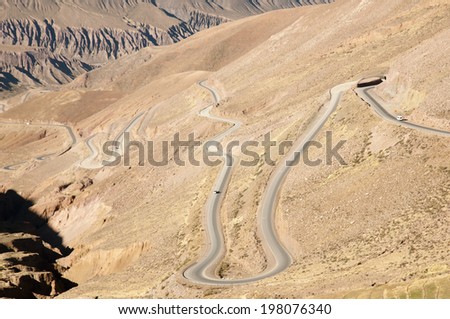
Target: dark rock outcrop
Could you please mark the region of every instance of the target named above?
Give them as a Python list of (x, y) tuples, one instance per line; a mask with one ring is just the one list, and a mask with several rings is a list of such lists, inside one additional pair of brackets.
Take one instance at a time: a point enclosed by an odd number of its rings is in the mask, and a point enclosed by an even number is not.
[(62, 277), (62, 269), (56, 264), (56, 260), (65, 256), (66, 248), (52, 246), (41, 238), (40, 231), (44, 230), (50, 241), (58, 242), (58, 234), (49, 232), (46, 226), (46, 221), (29, 209), (34, 203), (23, 198), (14, 191), (10, 190), (4, 193), (0, 193), (0, 298), (44, 298), (53, 297), (75, 286), (72, 282)]
[(29, 1), (5, 0), (0, 5), (0, 90), (10, 90), (20, 84), (27, 86), (56, 85), (70, 82), (77, 76), (100, 66), (111, 59), (116, 59), (146, 47), (172, 44), (188, 37), (201, 30), (215, 26), (231, 20), (276, 9), (287, 8), (310, 4), (328, 3), (332, 0), (269, 0), (254, 1), (228, 0), (169, 0), (165, 1), (151, 0), (105, 0), (101, 1), (91, 0), (61, 1), (27, 0)]
[(68, 83), (76, 77), (101, 65), (111, 59), (116, 59), (146, 47), (172, 44), (192, 35), (200, 30), (224, 23), (226, 19), (193, 11), (188, 21), (182, 21), (164, 30), (160, 29), (149, 24), (126, 19), (126, 28), (122, 29), (105, 27), (100, 28), (84, 27), (60, 27), (52, 20), (39, 21), (34, 19), (9, 19), (0, 21), (0, 42), (4, 47), (0, 46), (0, 90), (10, 89), (19, 82), (25, 85), (51, 85)]

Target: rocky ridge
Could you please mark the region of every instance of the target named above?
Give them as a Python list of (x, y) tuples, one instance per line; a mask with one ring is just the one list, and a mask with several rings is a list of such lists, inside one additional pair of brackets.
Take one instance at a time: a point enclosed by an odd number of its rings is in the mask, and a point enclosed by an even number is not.
[(0, 35), (2, 43), (11, 49), (5, 50), (0, 45), (0, 89), (7, 90), (19, 82), (29, 85), (51, 85), (68, 83), (77, 76), (93, 69), (112, 59), (116, 59), (149, 46), (167, 45), (181, 40), (188, 37), (202, 29), (217, 25), (226, 21), (224, 18), (214, 17), (198, 12), (192, 12), (190, 20), (172, 26), (165, 31), (151, 25), (130, 20), (126, 20), (128, 29), (107, 28), (71, 27), (61, 27), (49, 20), (40, 21), (27, 19), (23, 20), (12, 19), (0, 21)]
[(23, 198), (13, 190), (4, 191), (0, 192), (0, 298), (44, 298), (53, 297), (77, 285), (61, 276), (65, 269), (57, 264), (57, 260), (65, 256), (69, 251), (59, 241), (59, 237), (47, 224), (46, 220), (39, 216), (30, 209), (32, 202)]
[(234, 19), (277, 9), (293, 7), (308, 4), (313, 4), (331, 2), (326, 0), (314, 1), (292, 1), (288, 0), (270, 1), (206, 1), (194, 0), (160, 2), (153, 0), (141, 0), (125, 1), (109, 0), (105, 1), (79, 0), (73, 2), (37, 0), (27, 1), (8, 0), (0, 6), (3, 12), (0, 16), (0, 91), (10, 90), (20, 84), (27, 86), (57, 85), (70, 82), (77, 76), (100, 66), (106, 62), (151, 46), (167, 45), (178, 42), (204, 29), (213, 27)]

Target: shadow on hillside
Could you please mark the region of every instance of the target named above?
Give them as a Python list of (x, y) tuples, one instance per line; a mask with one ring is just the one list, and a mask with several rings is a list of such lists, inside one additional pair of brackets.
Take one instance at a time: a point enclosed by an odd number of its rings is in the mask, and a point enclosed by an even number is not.
[(0, 298), (27, 299), (54, 297), (78, 285), (62, 276), (60, 267), (56, 264), (56, 260), (69, 254), (71, 250), (63, 245), (62, 239), (56, 231), (49, 227), (47, 221), (32, 210), (33, 202), (22, 197), (15, 190), (9, 190), (4, 193), (0, 191), (0, 254), (4, 254), (1, 259), (2, 265), (0, 269)]
[(7, 90), (11, 90), (13, 86), (18, 84), (19, 82), (20, 81), (11, 74), (12, 73), (4, 72), (0, 72), (0, 92)]
[(39, 236), (41, 239), (60, 251), (63, 256), (66, 256), (71, 253), (72, 249), (64, 246), (63, 241), (57, 232), (50, 227), (45, 219), (37, 215), (31, 208), (34, 204), (33, 202), (22, 197), (15, 190), (9, 190), (4, 193), (0, 193), (0, 232), (12, 233), (21, 232), (28, 233)]
[(378, 78), (364, 79), (362, 80), (357, 83), (357, 87), (360, 88), (369, 87), (378, 85), (382, 83), (386, 80), (386, 76), (382, 76)]

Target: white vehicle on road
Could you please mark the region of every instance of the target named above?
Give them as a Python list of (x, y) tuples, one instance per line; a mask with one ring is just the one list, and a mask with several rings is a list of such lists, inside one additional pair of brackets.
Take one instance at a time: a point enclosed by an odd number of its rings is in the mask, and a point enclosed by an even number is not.
[(399, 115), (396, 117), (397, 122), (398, 121), (404, 121), (405, 119), (403, 116)]

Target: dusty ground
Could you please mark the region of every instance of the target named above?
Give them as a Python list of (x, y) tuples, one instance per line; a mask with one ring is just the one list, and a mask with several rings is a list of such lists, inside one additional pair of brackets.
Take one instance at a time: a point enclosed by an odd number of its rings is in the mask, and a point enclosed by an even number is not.
[[(381, 120), (350, 90), (318, 139), (324, 142), (325, 130), (332, 131), (334, 140), (347, 139), (342, 154), (348, 165), (297, 166), (292, 170), (283, 188), (277, 213), (277, 227), (295, 262), (285, 273), (255, 284), (228, 288), (201, 287), (184, 281), (180, 274), (188, 264), (195, 261), (204, 250), (203, 208), (219, 168), (177, 166), (171, 161), (167, 167), (139, 167), (136, 155), (130, 167), (105, 168), (95, 171), (78, 169), (77, 163), (90, 154), (83, 142), (62, 157), (36, 165), (32, 163), (13, 173), (0, 172), (3, 184), (36, 201), (36, 210), (47, 216), (51, 225), (74, 251), (59, 263), (70, 268), (64, 275), (80, 285), (61, 296), (66, 298), (81, 297), (305, 297), (449, 297), (448, 282), (450, 274), (449, 237), (450, 168), (448, 139), (408, 130)], [(240, 141), (259, 139), (269, 131), (277, 141), (294, 140), (301, 135), (328, 98), (328, 90), (336, 84), (386, 72), (389, 80), (377, 90), (395, 112), (404, 113), (412, 121), (448, 129), (449, 118), (448, 57), (437, 47), (449, 46), (450, 6), (445, 0), (407, 1), (366, 1), (349, 0), (323, 6), (303, 8), (271, 13), (238, 21), (200, 33), (174, 46), (144, 50), (94, 72), (59, 91), (31, 98), (24, 104), (18, 103), (0, 117), (26, 120), (31, 111), (40, 119), (49, 117), (72, 124), (82, 140), (97, 132), (113, 138), (139, 112), (158, 107), (154, 115), (143, 128), (137, 127), (132, 132), (136, 138), (151, 138), (157, 145), (179, 131), (183, 137), (194, 131), (203, 141), (223, 130), (223, 126), (196, 115), (210, 100), (209, 94), (195, 84), (205, 78), (221, 91), (224, 100), (215, 111), (222, 116), (241, 120), (245, 124), (232, 138)], [(267, 267), (256, 226), (258, 205), (273, 168), (262, 163), (252, 168), (237, 167), (221, 210), (228, 251), (218, 272), (225, 277), (244, 277), (256, 274)], [(54, 107), (50, 112), (45, 109), (48, 102)]]

